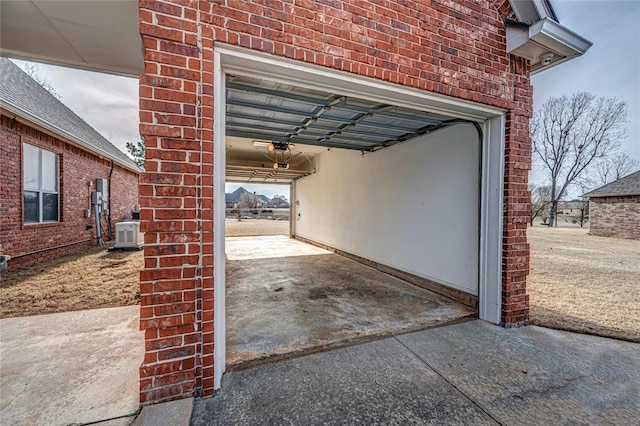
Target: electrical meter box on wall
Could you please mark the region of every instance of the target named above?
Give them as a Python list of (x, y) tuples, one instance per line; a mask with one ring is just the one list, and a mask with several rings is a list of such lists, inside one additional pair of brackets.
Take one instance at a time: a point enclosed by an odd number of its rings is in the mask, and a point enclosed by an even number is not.
[(96, 190), (102, 194), (102, 200), (101, 211), (108, 214), (108, 179), (98, 178), (96, 180)]
[(143, 234), (140, 230), (140, 223), (131, 221), (129, 222), (120, 222), (115, 224), (116, 240), (114, 248), (121, 248), (138, 249), (142, 247), (143, 243)]
[(108, 180), (106, 179), (105, 179), (100, 178), (96, 179), (96, 191), (98, 191), (102, 193), (103, 194), (107, 194), (108, 192)]

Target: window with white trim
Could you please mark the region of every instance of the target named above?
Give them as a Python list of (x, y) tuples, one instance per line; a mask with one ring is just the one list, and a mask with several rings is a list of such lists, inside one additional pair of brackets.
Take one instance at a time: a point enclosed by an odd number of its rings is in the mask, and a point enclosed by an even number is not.
[(23, 174), (24, 178), (23, 187), (24, 211), (23, 209), (24, 224), (50, 222), (59, 222), (59, 156), (52, 152), (27, 144), (23, 142)]

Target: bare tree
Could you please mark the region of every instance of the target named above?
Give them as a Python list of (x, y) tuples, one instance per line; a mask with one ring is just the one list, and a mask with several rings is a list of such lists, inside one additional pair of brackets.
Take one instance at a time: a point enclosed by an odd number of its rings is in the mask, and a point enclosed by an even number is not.
[(625, 135), (624, 125), (627, 121), (627, 104), (615, 98), (597, 98), (586, 92), (578, 92), (570, 96), (554, 97), (547, 100), (540, 111), (536, 112), (531, 122), (531, 134), (534, 152), (543, 164), (551, 189), (549, 215), (550, 225), (557, 226), (557, 202), (565, 195), (570, 185), (582, 176), (586, 170), (594, 161), (608, 156), (618, 148), (621, 140)]
[(584, 198), (581, 198), (579, 210), (580, 210), (580, 218), (579, 216), (580, 227), (583, 228), (585, 223), (589, 216), (589, 203), (588, 199)]
[(530, 226), (533, 226), (536, 217), (541, 216), (544, 223), (547, 223), (547, 218), (546, 213), (550, 204), (551, 190), (551, 186), (541, 186), (530, 184), (529, 187), (531, 195)]
[(258, 196), (254, 193), (243, 193), (240, 197), (240, 199), (237, 205), (238, 216), (238, 220), (241, 221), (241, 215), (242, 209), (254, 209), (257, 207), (259, 200)]
[(636, 169), (640, 164), (638, 161), (623, 153), (624, 154), (618, 154), (612, 157), (606, 157), (596, 163), (595, 170), (596, 180), (595, 184), (601, 186), (605, 185), (626, 176)]
[[(583, 227), (588, 219), (589, 215), (589, 200), (581, 195), (573, 202), (577, 204), (580, 215), (578, 219), (581, 228)], [(587, 177), (583, 178), (577, 179), (575, 184), (579, 189), (580, 193), (583, 194), (589, 191), (589, 189), (593, 187), (593, 180)]]
[(52, 83), (48, 79), (44, 77), (39, 73), (38, 66), (35, 64), (24, 63), (22, 70), (27, 74), (35, 81), (45, 89), (52, 95), (61, 101), (62, 96), (58, 93)]

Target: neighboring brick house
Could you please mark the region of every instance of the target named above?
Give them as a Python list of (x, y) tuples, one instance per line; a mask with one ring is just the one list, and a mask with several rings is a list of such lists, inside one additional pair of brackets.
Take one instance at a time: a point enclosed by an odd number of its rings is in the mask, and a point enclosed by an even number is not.
[(102, 226), (105, 231), (117, 222), (131, 218), (131, 212), (138, 206), (138, 183), (140, 170), (135, 163), (9, 60), (2, 58), (0, 62), (0, 96), (1, 106), (0, 151), (0, 174), (2, 181), (0, 188), (0, 255), (9, 255), (8, 269), (15, 269), (74, 252), (97, 243), (95, 214), (87, 217), (86, 211), (90, 208), (90, 191), (96, 189), (96, 178), (111, 181), (110, 214), (103, 214)]
[(589, 200), (589, 231), (590, 235), (640, 240), (640, 170), (625, 177), (596, 189), (583, 195)]

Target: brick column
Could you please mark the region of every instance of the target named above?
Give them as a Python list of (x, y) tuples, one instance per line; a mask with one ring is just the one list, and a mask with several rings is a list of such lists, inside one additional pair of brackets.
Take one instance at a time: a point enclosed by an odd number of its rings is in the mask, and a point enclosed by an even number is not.
[(211, 34), (199, 34), (199, 2), (166, 3), (155, 1), (140, 1), (140, 31), (144, 44), (145, 73), (140, 76), (140, 131), (146, 147), (146, 167), (140, 184), (141, 228), (145, 234), (144, 267), (140, 274), (141, 309), (140, 328), (145, 331), (145, 358), (140, 370), (140, 402), (147, 403), (191, 396), (195, 393), (213, 394), (213, 112), (213, 54)]
[(526, 278), (529, 272), (529, 245), (527, 241), (527, 230), (530, 208), (530, 195), (528, 187), (528, 174), (531, 167), (531, 143), (529, 131), (529, 122), (532, 115), (532, 90), (529, 77), (529, 64), (526, 60), (511, 56), (512, 61), (514, 108), (508, 113), (505, 134), (504, 218), (502, 274), (502, 310), (501, 321), (505, 328), (529, 324), (529, 297), (526, 292)]

